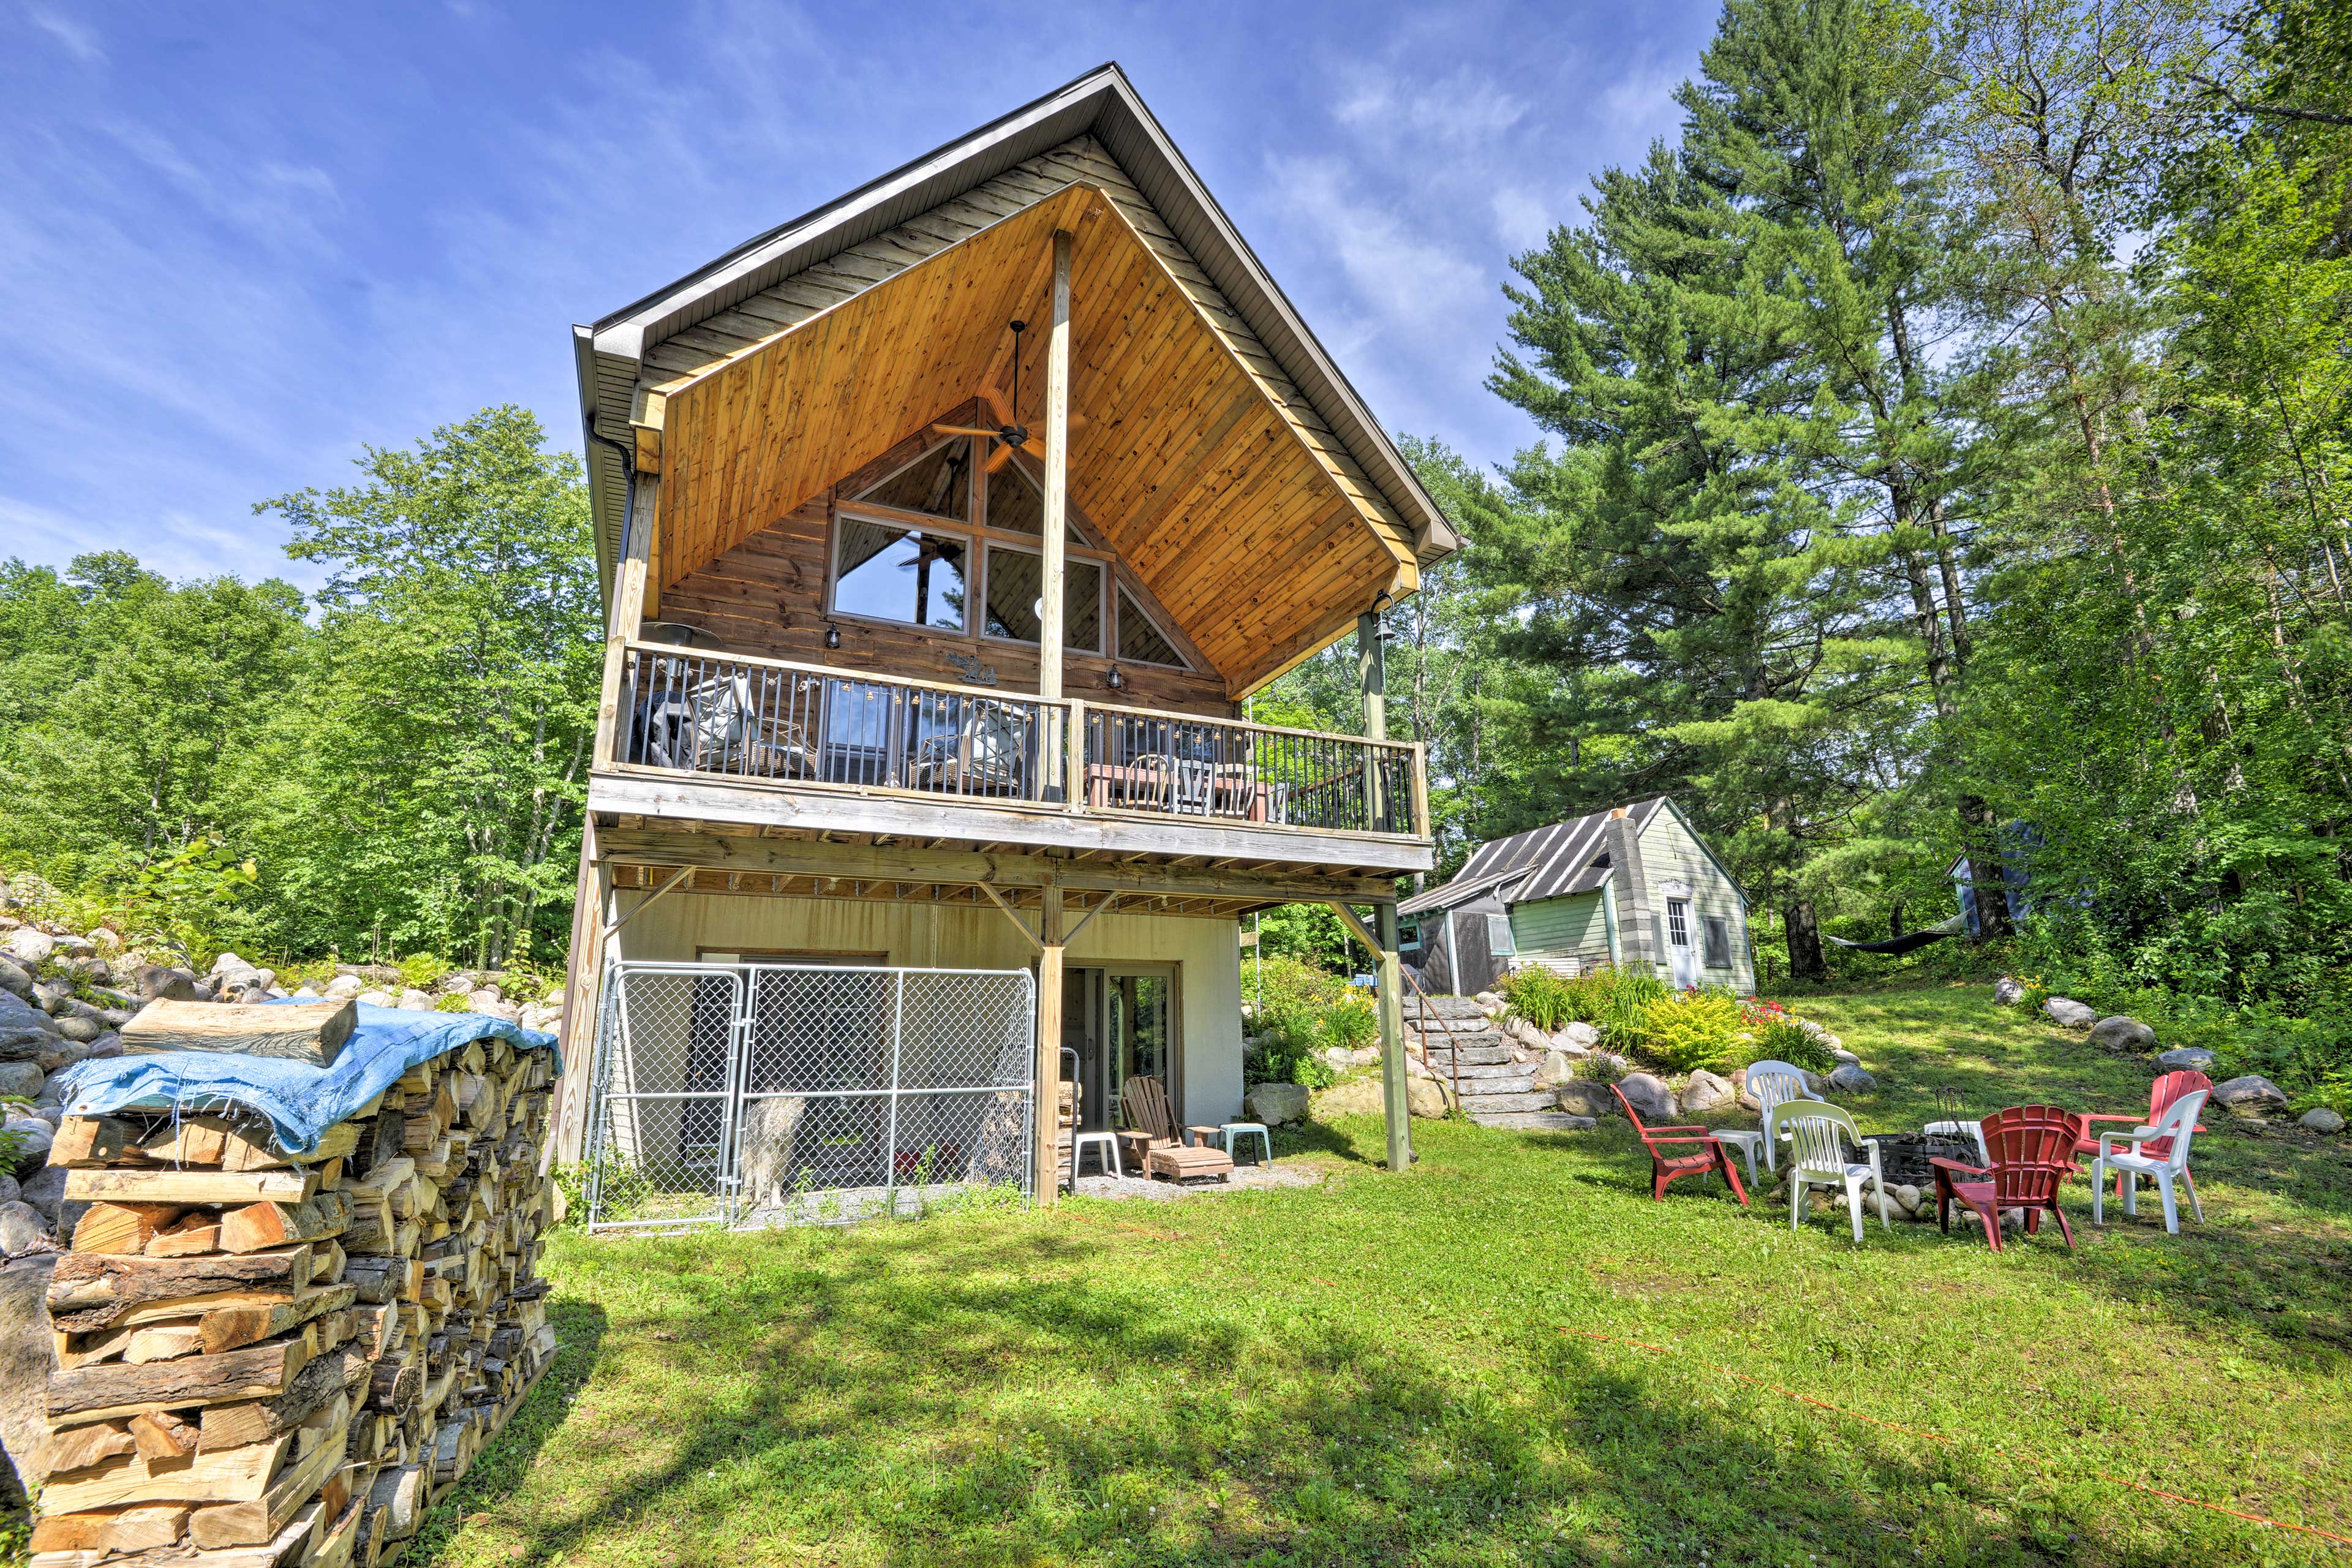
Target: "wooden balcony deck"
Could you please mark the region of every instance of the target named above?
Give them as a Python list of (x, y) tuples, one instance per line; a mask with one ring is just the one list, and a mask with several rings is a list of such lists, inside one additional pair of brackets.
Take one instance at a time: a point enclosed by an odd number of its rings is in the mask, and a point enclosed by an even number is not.
[(1416, 745), (976, 687), (928, 684), (869, 672), (631, 642), (621, 666), (613, 723), (590, 779), (588, 803), (607, 854), (634, 845), (641, 865), (721, 865), (774, 884), (860, 863), (846, 850), (868, 850), (875, 871), (915, 872), (906, 851), (924, 851), (927, 881), (939, 879), (940, 852), (1192, 871), (1181, 881), (1197, 892), (1212, 877), (1242, 890), (1283, 888), (1296, 897), (1391, 896), (1394, 876), (1433, 868), (1423, 759)]

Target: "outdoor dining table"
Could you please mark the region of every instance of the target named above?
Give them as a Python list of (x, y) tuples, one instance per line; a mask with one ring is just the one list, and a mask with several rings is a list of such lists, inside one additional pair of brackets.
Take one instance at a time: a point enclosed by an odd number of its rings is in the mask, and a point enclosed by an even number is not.
[[(1085, 770), (1088, 805), (1097, 809), (1116, 805), (1172, 805), (1177, 776), (1163, 759), (1121, 763), (1088, 763)], [(1265, 822), (1271, 819), (1275, 787), (1244, 767), (1225, 764), (1213, 766), (1208, 777), (1210, 814), (1240, 817), (1254, 822)]]

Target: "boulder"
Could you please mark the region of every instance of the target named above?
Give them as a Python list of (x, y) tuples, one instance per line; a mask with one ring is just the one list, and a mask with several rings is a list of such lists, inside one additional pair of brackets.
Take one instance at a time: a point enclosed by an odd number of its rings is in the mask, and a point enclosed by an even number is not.
[[(1366, 1046), (1347, 1052), (1348, 1067), (1358, 1068), (1377, 1065), (1381, 1059), (1381, 1051), (1378, 1046)], [(547, 1006), (551, 1016), (561, 1016), (561, 999), (560, 995)]]
[(2289, 1107), (2288, 1098), (2277, 1085), (2261, 1075), (2244, 1075), (2218, 1085), (2212, 1091), (2212, 1101), (2236, 1113), (2247, 1115), (2258, 1115), (2286, 1110)]
[(68, 1173), (63, 1167), (46, 1166), (22, 1181), (17, 1196), (42, 1215), (46, 1222), (54, 1224), (64, 1198)]
[(101, 952), (119, 952), (123, 947), (123, 938), (110, 927), (100, 926), (88, 933), (91, 942)]
[(73, 987), (68, 982), (52, 978), (37, 982), (30, 1000), (44, 1012), (53, 1017), (63, 1015), (75, 999)]
[(66, 958), (87, 957), (94, 955), (96, 952), (95, 944), (83, 936), (73, 934), (59, 934), (55, 937), (55, 952)]
[(394, 1005), (395, 998), (382, 990), (369, 989), (357, 994), (355, 1000), (373, 1006), (389, 1007)]
[(57, 946), (56, 939), (32, 926), (21, 926), (9, 933), (5, 946), (8, 954), (27, 968), (36, 968), (54, 955)]
[(1245, 1096), (1244, 1108), (1250, 1118), (1270, 1127), (1278, 1126), (1303, 1120), (1307, 1112), (1309, 1097), (1307, 1089), (1297, 1084), (1267, 1082), (1253, 1086)]
[[(1312, 1114), (1318, 1120), (1338, 1116), (1369, 1115), (1379, 1116), (1384, 1113), (1382, 1084), (1372, 1079), (1356, 1079), (1344, 1081), (1312, 1096)], [(1414, 1080), (1409, 1089), (1426, 1080)]]
[(339, 973), (327, 983), (322, 994), (331, 999), (355, 999), (364, 987), (364, 984), (357, 974)]
[(412, 987), (402, 992), (395, 1005), (399, 1008), (404, 1010), (433, 1010), (435, 1003), (434, 995), (424, 991)]
[(5, 1131), (20, 1135), (15, 1163), (19, 1177), (26, 1177), (45, 1165), (55, 1134), (54, 1126), (39, 1117), (13, 1110), (5, 1117)]
[(1859, 1064), (1861, 1059), (1857, 1054), (1841, 1046), (1832, 1049), (1831, 1054), (1833, 1059), (1839, 1062)]
[(93, 1043), (112, 1031), (105, 1018), (93, 1009), (62, 1017), (57, 1021), (58, 1033), (70, 1042)]
[(1591, 1079), (1578, 1079), (1557, 1085), (1555, 1095), (1558, 1106), (1563, 1112), (1597, 1118), (1622, 1115), (1622, 1110), (1607, 1084)]
[(2299, 1119), (2299, 1125), (2308, 1130), (2326, 1134), (2342, 1132), (2347, 1124), (2344, 1117), (2330, 1107), (2320, 1106), (2305, 1112)]
[(471, 975), (462, 971), (445, 975), (436, 986), (436, 990), (443, 994), (467, 994), (476, 989)]
[(1551, 1037), (1524, 1018), (1513, 1017), (1506, 1023), (1503, 1033), (1514, 1046), (1538, 1052), (1547, 1051), (1551, 1048)]
[(217, 956), (209, 972), (213, 976), (235, 971), (248, 971), (256, 967), (231, 951), (225, 951)]
[(2156, 1057), (2156, 1066), (2167, 1072), (2183, 1070), (2210, 1071), (2216, 1058), (2213, 1050), (2200, 1047), (2183, 1047), (2166, 1051)]
[(2137, 1019), (2126, 1016), (2114, 1016), (2102, 1019), (2092, 1027), (2090, 1042), (2107, 1051), (2138, 1053), (2153, 1050), (2158, 1041), (2153, 1029)]
[(1842, 1037), (1835, 1033), (1825, 1030), (1812, 1037), (1834, 1056), (1838, 1055), (1843, 1048)]
[(188, 1002), (195, 998), (195, 976), (188, 970), (150, 964), (139, 967), (133, 977), (133, 990), (142, 1001), (161, 999)]
[(46, 1081), (47, 1073), (42, 1067), (34, 1062), (0, 1062), (0, 1097), (12, 1097), (30, 1100), (37, 1096)]
[(1628, 1074), (1617, 1086), (1632, 1107), (1647, 1123), (1673, 1123), (1679, 1114), (1673, 1093), (1663, 1080), (1645, 1071)]
[(22, 1202), (0, 1203), (0, 1254), (14, 1256), (32, 1251), (47, 1240), (49, 1233), (47, 1226), (37, 1213)]
[(0, 1203), (16, 1202), (21, 1195), (21, 1189), (16, 1177), (11, 1173), (0, 1173)]
[(32, 994), (33, 979), (32, 973), (11, 958), (0, 956), (0, 991), (5, 991), (22, 998), (29, 998)]
[(564, 990), (562, 985), (551, 986), (541, 999), (541, 1005), (560, 1007), (564, 1001)]
[(2000, 1005), (2015, 1005), (2021, 1002), (2025, 995), (2025, 989), (2020, 982), (2010, 976), (2002, 976), (1996, 981), (1994, 987), (1994, 998)]
[(1888, 1189), (1889, 1194), (1895, 1205), (1906, 1215), (1915, 1215), (1920, 1209), (1922, 1198), (1921, 1191), (1917, 1186), (1909, 1184), (1898, 1184)]
[(62, 1041), (53, 1019), (11, 993), (0, 992), (0, 1060), (35, 1060)]
[(2083, 1003), (2068, 998), (2053, 995), (2045, 1001), (2042, 1011), (2062, 1027), (2088, 1029), (2099, 1021), (2099, 1016), (2096, 1010)]
[(1855, 1062), (1843, 1062), (1829, 1075), (1828, 1085), (1832, 1091), (1850, 1095), (1868, 1095), (1876, 1092), (1877, 1086), (1874, 1076)]
[(1571, 1021), (1552, 1034), (1550, 1040), (1553, 1048), (1568, 1051), (1572, 1055), (1581, 1055), (1598, 1047), (1601, 1037), (1596, 1026), (1588, 1022)]
[(1444, 1119), (1450, 1113), (1450, 1093), (1444, 1085), (1433, 1079), (1410, 1080), (1406, 1086), (1409, 1115), (1426, 1119)]
[(1678, 1098), (1684, 1114), (1708, 1115), (1733, 1106), (1738, 1100), (1739, 1090), (1727, 1079), (1705, 1069), (1693, 1071)]
[(1535, 1074), (1535, 1083), (1538, 1088), (1552, 1088), (1573, 1079), (1576, 1066), (1575, 1059), (1562, 1050), (1555, 1049), (1547, 1053)]

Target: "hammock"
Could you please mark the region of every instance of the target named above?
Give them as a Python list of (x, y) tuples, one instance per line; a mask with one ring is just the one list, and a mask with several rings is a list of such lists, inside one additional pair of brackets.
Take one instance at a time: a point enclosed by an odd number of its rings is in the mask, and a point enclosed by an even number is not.
[(1899, 955), (1948, 937), (1965, 934), (1967, 928), (1966, 915), (1960, 913), (1937, 925), (1875, 942), (1858, 942), (1829, 935), (1826, 940), (1838, 945), (1859, 952), (1888, 955)]

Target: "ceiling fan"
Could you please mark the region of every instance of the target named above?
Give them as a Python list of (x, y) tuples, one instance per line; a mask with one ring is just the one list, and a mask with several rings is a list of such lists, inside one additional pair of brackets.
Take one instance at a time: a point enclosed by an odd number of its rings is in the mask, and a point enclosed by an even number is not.
[[(995, 427), (978, 427), (935, 424), (932, 427), (936, 434), (989, 437), (996, 443), (984, 465), (985, 471), (994, 475), (1011, 460), (1013, 451), (1025, 447), (1032, 439), (1032, 433), (1025, 425), (1013, 423)], [(1021, 334), (1025, 332), (1027, 322), (1016, 320), (1008, 323), (1014, 338), (1013, 357), (1013, 388), (1010, 406), (1017, 411), (1020, 406)], [(1074, 413), (1067, 417), (1072, 429), (1083, 427), (1087, 422), (1084, 416)]]

